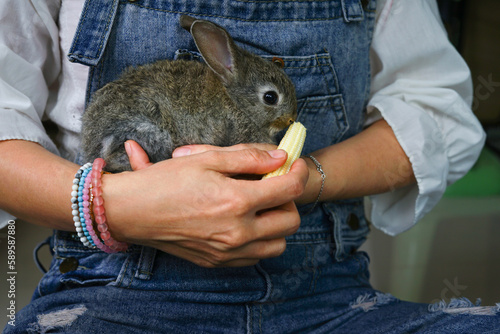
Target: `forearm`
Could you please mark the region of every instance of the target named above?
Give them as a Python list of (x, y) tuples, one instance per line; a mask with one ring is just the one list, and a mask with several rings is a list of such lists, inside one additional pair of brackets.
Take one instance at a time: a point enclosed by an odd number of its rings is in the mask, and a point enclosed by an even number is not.
[(79, 166), (51, 153), (37, 143), (21, 140), (11, 140), (7, 141), (0, 141), (0, 177), (2, 181), (0, 185), (0, 208), (23, 220), (46, 227), (70, 231), (74, 229), (70, 203), (71, 182)]
[[(385, 192), (414, 183), (415, 179), (410, 162), (397, 140), (391, 128), (386, 121), (382, 120), (375, 123), (357, 135), (340, 143), (312, 153), (315, 158), (320, 162), (326, 175), (324, 188), (320, 201), (346, 199)], [(316, 201), (321, 184), (320, 174), (316, 171), (316, 167), (312, 160), (305, 158), (310, 170), (310, 177), (304, 194), (297, 202), (302, 203), (310, 203)]]

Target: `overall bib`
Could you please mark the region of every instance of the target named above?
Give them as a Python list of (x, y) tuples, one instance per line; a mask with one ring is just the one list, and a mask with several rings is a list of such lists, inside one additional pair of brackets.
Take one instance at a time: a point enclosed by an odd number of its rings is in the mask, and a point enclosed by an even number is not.
[[(84, 247), (74, 234), (57, 231), (51, 241), (54, 257), (51, 267), (38, 286), (31, 311), (35, 315), (51, 302), (55, 310), (67, 308), (77, 315), (69, 328), (49, 327), (47, 332), (86, 333), (367, 333), (386, 333), (381, 328), (412, 328), (412, 321), (431, 318), (425, 305), (415, 307), (374, 291), (369, 284), (368, 257), (357, 250), (370, 230), (364, 215), (362, 198), (348, 200), (322, 203), (309, 213), (311, 205), (300, 207), (301, 225), (297, 233), (287, 238), (287, 249), (280, 257), (264, 260), (252, 267), (207, 269), (149, 247), (133, 246), (125, 253), (109, 254)], [(295, 84), (298, 101), (298, 119), (308, 130), (303, 155), (337, 143), (361, 132), (370, 88), (370, 45), (374, 28), (376, 1), (342, 0), (294, 1), (198, 0), (187, 1), (143, 0), (88, 0), (85, 5), (69, 56), (70, 60), (90, 66), (87, 96), (87, 104), (96, 90), (118, 77), (126, 68), (165, 59), (195, 57), (197, 49), (190, 34), (179, 26), (179, 16), (185, 14), (212, 21), (224, 27), (239, 46), (263, 57), (278, 57), (284, 60), (284, 69)], [(372, 306), (392, 305), (385, 315), (407, 312), (403, 319), (383, 322), (375, 326), (381, 314), (368, 313), (363, 301)], [(35, 332), (48, 329), (32, 322), (29, 328)]]

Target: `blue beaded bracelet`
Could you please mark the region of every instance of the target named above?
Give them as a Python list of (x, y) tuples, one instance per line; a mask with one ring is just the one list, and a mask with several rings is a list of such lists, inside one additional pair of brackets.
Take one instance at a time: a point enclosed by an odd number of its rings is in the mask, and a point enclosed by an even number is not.
[(85, 246), (90, 246), (90, 243), (85, 235), (83, 227), (81, 223), (80, 212), (80, 208), (83, 207), (83, 202), (81, 206), (80, 205), (79, 197), (79, 188), (81, 180), (85, 180), (84, 173), (85, 173), (85, 177), (88, 173), (87, 169), (88, 170), (92, 167), (92, 163), (87, 163), (80, 168), (75, 175), (72, 186), (71, 199), (71, 205), (73, 217), (75, 228), (79, 238)]
[(85, 180), (90, 174), (92, 167), (91, 167), (84, 170), (81, 177), (79, 181), (78, 194), (78, 200), (80, 224), (82, 229), (83, 236), (80, 239), (84, 245), (88, 247), (92, 246), (94, 247), (96, 246), (90, 235), (90, 234), (86, 227), (85, 215), (84, 208), (85, 194), (83, 193), (84, 189)]

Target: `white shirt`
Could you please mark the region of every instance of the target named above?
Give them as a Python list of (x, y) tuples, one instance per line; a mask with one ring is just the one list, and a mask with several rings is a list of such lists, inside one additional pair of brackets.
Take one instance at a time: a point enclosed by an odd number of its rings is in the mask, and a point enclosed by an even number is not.
[[(387, 121), (410, 160), (418, 184), (370, 197), (371, 208), (367, 214), (373, 225), (389, 234), (394, 235), (407, 230), (432, 209), (442, 196), (447, 186), (465, 174), (475, 162), (484, 143), (485, 135), (478, 121), (471, 111), (472, 91), (470, 72), (466, 64), (447, 39), (435, 1), (429, 0), (406, 1), (400, 0), (379, 0), (377, 18), (371, 52), (372, 72), (371, 93), (366, 121), (367, 125), (382, 117)], [(21, 139), (37, 142), (50, 151), (71, 160), (75, 157), (79, 145), (80, 117), (83, 112), (88, 69), (82, 65), (71, 63), (66, 58), (84, 1), (80, 0), (6, 0), (0, 8), (0, 105), (0, 140)], [(41, 123), (48, 118), (59, 126), (57, 138), (49, 138)], [(4, 226), (11, 216), (0, 210), (0, 227)], [(386, 173), (385, 177), (389, 182), (400, 176)]]

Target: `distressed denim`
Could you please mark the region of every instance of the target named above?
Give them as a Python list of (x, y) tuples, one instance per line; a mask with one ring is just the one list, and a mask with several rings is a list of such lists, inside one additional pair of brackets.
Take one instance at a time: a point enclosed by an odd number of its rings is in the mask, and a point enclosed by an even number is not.
[[(108, 254), (84, 247), (73, 233), (56, 231), (50, 241), (54, 256), (50, 268), (39, 283), (31, 304), (17, 314), (16, 327), (7, 326), (4, 333), (44, 332), (49, 333), (413, 333), (485, 333), (500, 328), (499, 307), (481, 307), (464, 300), (456, 300), (449, 305), (432, 305), (404, 302), (373, 289), (369, 284), (368, 255), (358, 250), (369, 232), (361, 198), (320, 204), (310, 213), (310, 205), (300, 207), (301, 225), (297, 233), (287, 238), (287, 249), (281, 256), (260, 261), (258, 265), (240, 268), (207, 269), (148, 247), (132, 246), (126, 253)], [(213, 21), (227, 29), (239, 46), (264, 57), (279, 57), (284, 60), (285, 70), (295, 84), (298, 101), (298, 118), (309, 130), (303, 153), (308, 153), (346, 139), (361, 131), (370, 85), (369, 52), (375, 17), (375, 1), (341, 0), (295, 1), (196, 0), (192, 1), (165, 0), (109, 1), (91, 0), (86, 3), (69, 57), (73, 61), (90, 66), (87, 103), (96, 90), (118, 77), (125, 68), (167, 58), (184, 57), (197, 51), (191, 36), (179, 26), (179, 15), (187, 14)]]

